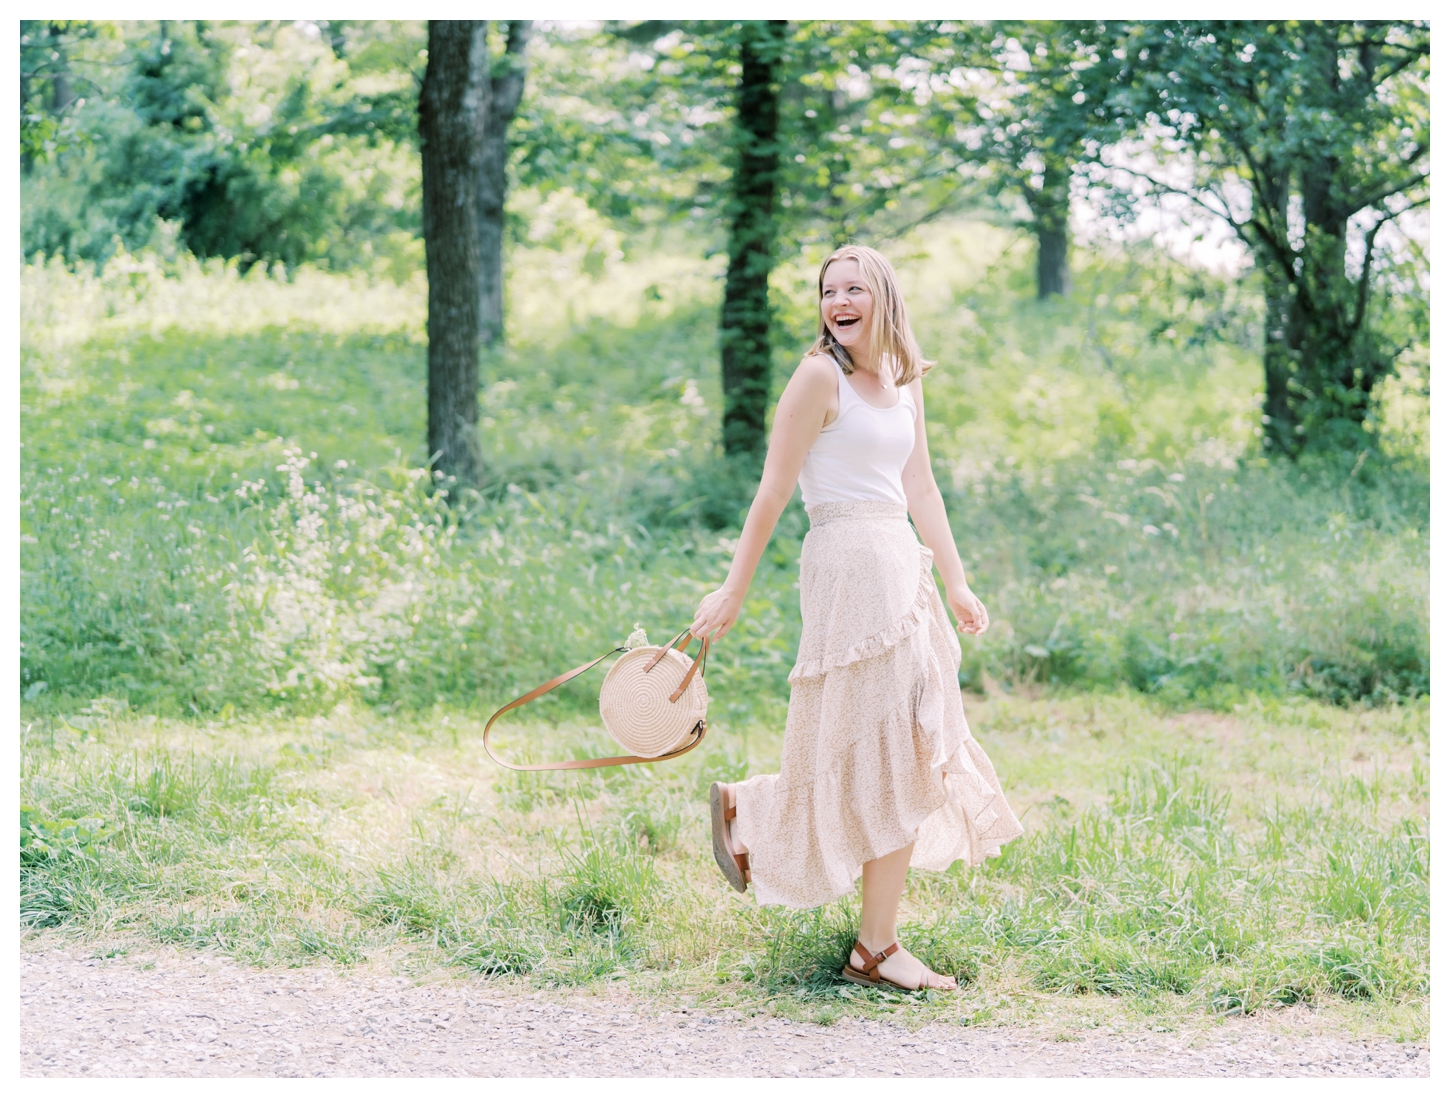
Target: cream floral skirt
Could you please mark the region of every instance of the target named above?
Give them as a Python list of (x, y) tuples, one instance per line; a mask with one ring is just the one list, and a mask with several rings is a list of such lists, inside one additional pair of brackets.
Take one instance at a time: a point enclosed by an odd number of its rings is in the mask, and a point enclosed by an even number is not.
[(790, 675), (791, 689), (780, 774), (756, 776), (737, 786), (737, 835), (748, 849), (757, 902), (811, 908), (852, 892), (863, 864), (915, 841), (911, 866), (943, 871), (959, 858), (975, 866), (1024, 831), (1004, 797), (992, 765), (968, 728), (957, 683), (962, 651), (932, 577), (932, 553), (918, 541), (902, 505), (875, 502), (825, 503), (809, 509), (811, 528), (804, 541), (799, 568), (803, 627), (797, 662)]

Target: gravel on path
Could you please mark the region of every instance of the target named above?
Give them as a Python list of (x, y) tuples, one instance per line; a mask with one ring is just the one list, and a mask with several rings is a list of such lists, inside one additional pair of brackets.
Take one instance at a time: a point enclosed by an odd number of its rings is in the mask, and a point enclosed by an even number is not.
[(1252, 1019), (1234, 1019), (1205, 1033), (1084, 1033), (1081, 1040), (1057, 1041), (1048, 1032), (930, 1024), (913, 1031), (891, 1022), (844, 1018), (829, 1027), (701, 1009), (662, 1012), (635, 999), (529, 992), (476, 979), (424, 984), (384, 975), (326, 970), (257, 970), (208, 955), (162, 952), (143, 958), (92, 959), (43, 946), (20, 953), (21, 1075), (50, 1077), (277, 1076), (584, 1076), (1145, 1076), (1150, 1077), (1429, 1076), (1429, 1048), (1386, 1040), (1286, 1034)]

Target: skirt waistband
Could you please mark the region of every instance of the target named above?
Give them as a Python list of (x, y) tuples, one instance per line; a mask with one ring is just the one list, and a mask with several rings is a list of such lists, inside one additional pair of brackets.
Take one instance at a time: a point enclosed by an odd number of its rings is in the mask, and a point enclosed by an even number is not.
[(806, 509), (812, 529), (845, 520), (907, 519), (908, 509), (905, 505), (887, 501), (831, 501), (818, 504)]

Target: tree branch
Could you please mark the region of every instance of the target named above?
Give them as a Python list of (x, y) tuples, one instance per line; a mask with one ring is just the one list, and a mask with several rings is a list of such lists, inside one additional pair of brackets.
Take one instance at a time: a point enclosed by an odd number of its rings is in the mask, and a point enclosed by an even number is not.
[[(1428, 50), (1417, 50), (1409, 53), (1397, 63), (1389, 67), (1387, 71), (1382, 74), (1377, 72), (1370, 74), (1372, 80), (1377, 84), (1385, 83), (1392, 79), (1407, 68), (1426, 56)], [(1381, 46), (1391, 46), (1392, 44), (1385, 43)]]
[(515, 115), (524, 90), (525, 70), (523, 55), (532, 34), (533, 20), (514, 20), (509, 22), (504, 56), (495, 63), (497, 69), (490, 78), (492, 92), (489, 109), (489, 124), (491, 128), (501, 130), (507, 127)]
[(967, 188), (965, 179), (961, 186), (952, 191), (949, 196), (931, 210), (916, 219), (886, 231), (878, 238), (887, 241), (897, 239), (914, 229), (952, 212), (966, 203), (958, 203)]
[[(1228, 211), (1228, 206), (1223, 197), (1209, 187), (1200, 188), (1197, 192), (1165, 184), (1146, 173), (1123, 167), (1114, 169), (1151, 183), (1158, 195), (1169, 194), (1181, 196), (1230, 226), (1241, 241), (1254, 252), (1261, 255), (1266, 251), (1294, 281), (1294, 260), (1299, 257), (1287, 244), (1287, 238), (1267, 227), (1255, 216), (1244, 222), (1237, 221)], [(1201, 190), (1207, 190), (1224, 206), (1219, 210), (1201, 198)]]
[(1366, 311), (1376, 237), (1381, 229), (1391, 218), (1387, 216), (1378, 221), (1365, 235), (1365, 253), (1356, 291), (1356, 303), (1355, 314), (1351, 326), (1352, 331), (1358, 332), (1362, 325)]
[[(1361, 210), (1378, 205), (1388, 198), (1408, 190), (1422, 183), (1428, 185), (1430, 175), (1426, 174), (1413, 177), (1400, 183), (1386, 187), (1375, 193), (1354, 198), (1346, 202), (1341, 208), (1346, 219)], [(1418, 155), (1405, 163), (1412, 163), (1419, 158)]]

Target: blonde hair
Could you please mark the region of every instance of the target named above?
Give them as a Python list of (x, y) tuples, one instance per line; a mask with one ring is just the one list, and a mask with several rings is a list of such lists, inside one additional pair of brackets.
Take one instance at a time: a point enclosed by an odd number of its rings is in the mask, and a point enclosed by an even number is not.
[(862, 245), (846, 245), (836, 250), (823, 262), (818, 275), (818, 335), (808, 354), (824, 354), (833, 358), (848, 375), (858, 368), (847, 349), (838, 341), (830, 330), (820, 305), (824, 292), (824, 279), (831, 264), (843, 259), (855, 259), (860, 267), (862, 280), (873, 299), (872, 317), (867, 344), (868, 361), (879, 364), (890, 362), (897, 387), (906, 385), (925, 374), (934, 363), (923, 356), (914, 336), (896, 273), (888, 260), (876, 250)]

